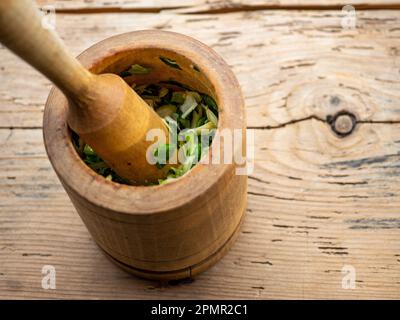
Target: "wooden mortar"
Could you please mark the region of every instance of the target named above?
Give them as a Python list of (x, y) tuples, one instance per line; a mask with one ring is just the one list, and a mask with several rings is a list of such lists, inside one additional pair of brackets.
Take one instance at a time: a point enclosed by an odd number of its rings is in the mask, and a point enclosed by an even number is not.
[[(152, 279), (167, 280), (191, 277), (209, 268), (224, 255), (232, 244), (238, 232), (246, 208), (247, 175), (236, 175), (237, 164), (198, 164), (185, 176), (165, 185), (149, 186), (128, 186), (109, 181), (91, 170), (80, 158), (71, 141), (71, 132), (67, 125), (67, 100), (57, 88), (52, 88), (46, 104), (44, 115), (44, 140), (48, 156), (61, 182), (82, 219), (95, 241), (111, 260), (124, 269), (136, 275)], [(174, 33), (161, 31), (138, 31), (112, 37), (98, 43), (83, 52), (78, 58), (84, 66), (95, 73), (119, 73), (136, 63), (153, 69), (149, 74), (129, 77), (127, 81), (134, 81), (140, 84), (174, 80), (214, 97), (219, 107), (219, 118), (218, 129), (245, 129), (245, 108), (239, 84), (228, 66), (212, 49), (189, 37)], [(160, 56), (175, 60), (181, 69), (173, 68), (161, 61)], [(220, 148), (224, 148), (223, 138)]]

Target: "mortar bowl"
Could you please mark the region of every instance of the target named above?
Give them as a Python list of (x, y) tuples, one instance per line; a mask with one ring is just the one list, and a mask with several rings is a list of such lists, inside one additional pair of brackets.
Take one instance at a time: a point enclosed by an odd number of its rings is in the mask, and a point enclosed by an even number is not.
[[(246, 207), (247, 175), (238, 175), (236, 163), (205, 164), (200, 163), (182, 177), (168, 184), (149, 186), (132, 186), (109, 181), (96, 173), (83, 162), (75, 149), (71, 139), (71, 132), (67, 124), (67, 98), (56, 88), (52, 88), (45, 106), (43, 126), (45, 147), (52, 166), (77, 211), (92, 237), (108, 258), (128, 272), (147, 279), (168, 280), (191, 277), (207, 269), (219, 260), (228, 250), (236, 238)], [(127, 81), (141, 84), (162, 82), (169, 86), (184, 85), (211, 96), (216, 100), (219, 108), (218, 131), (239, 129), (245, 132), (246, 121), (244, 104), (239, 84), (229, 67), (213, 50), (196, 40), (176, 33), (161, 31), (135, 31), (106, 39), (94, 45), (77, 57), (84, 66), (94, 73), (120, 73), (135, 63), (149, 67), (153, 70), (148, 74), (128, 77)], [(219, 147), (223, 151), (228, 141), (221, 138)]]

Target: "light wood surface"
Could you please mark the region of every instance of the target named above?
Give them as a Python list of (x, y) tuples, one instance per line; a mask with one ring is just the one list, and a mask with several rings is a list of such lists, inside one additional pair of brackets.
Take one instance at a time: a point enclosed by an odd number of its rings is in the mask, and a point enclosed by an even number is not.
[[(163, 284), (133, 278), (116, 267), (99, 251), (71, 204), (51, 168), (44, 151), (41, 128), (43, 106), (50, 87), (49, 82), (4, 49), (0, 49), (0, 68), (2, 81), (0, 87), (0, 167), (0, 297), (51, 298), (257, 298), (400, 298), (400, 189), (399, 185), (400, 115), (399, 103), (400, 81), (400, 10), (357, 11), (357, 29), (342, 30), (340, 12), (336, 10), (307, 11), (257, 10), (223, 14), (186, 15), (165, 12), (158, 14), (135, 13), (57, 14), (57, 29), (68, 46), (77, 54), (95, 42), (118, 33), (147, 28), (171, 30), (188, 34), (213, 47), (232, 67), (242, 86), (247, 104), (248, 127), (255, 130), (255, 169), (249, 178), (247, 215), (240, 236), (230, 252), (211, 269), (190, 282)], [(356, 128), (345, 138), (337, 137), (325, 118), (345, 109), (358, 117)], [(41, 289), (41, 267), (46, 264), (55, 265), (57, 272), (57, 290)], [(342, 289), (342, 268), (349, 265), (356, 269), (356, 289)]]

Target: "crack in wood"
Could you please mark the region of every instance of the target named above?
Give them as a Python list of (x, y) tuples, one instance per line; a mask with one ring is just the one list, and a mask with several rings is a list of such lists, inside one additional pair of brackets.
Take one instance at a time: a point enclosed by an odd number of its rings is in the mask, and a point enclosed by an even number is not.
[[(282, 10), (299, 11), (303, 10), (314, 11), (341, 11), (344, 5), (322, 5), (302, 5), (296, 4), (292, 5), (278, 4), (266, 4), (252, 5), (236, 4), (231, 2), (227, 2), (218, 6), (211, 5), (203, 8), (197, 8), (190, 6), (152, 7), (132, 7), (126, 6), (94, 7), (86, 8), (82, 7), (74, 8), (56, 8), (56, 12), (62, 14), (93, 14), (116, 13), (153, 13), (170, 12), (183, 15), (188, 14), (198, 15), (207, 14), (224, 14), (240, 12), (262, 11), (269, 10)], [(365, 11), (370, 10), (396, 10), (400, 9), (400, 1), (399, 3), (387, 4), (356, 4), (352, 6), (357, 10), (361, 10)]]
[(257, 181), (262, 183), (269, 184), (270, 184), (270, 182), (259, 178), (251, 175), (248, 176), (249, 179)]
[[(272, 10), (285, 10), (298, 11), (302, 10), (315, 11), (329, 11), (327, 10), (341, 11), (344, 5), (300, 5), (286, 5), (274, 4), (266, 5), (262, 4), (258, 5), (250, 5), (234, 4), (232, 3), (225, 6), (217, 7), (213, 7), (211, 6), (202, 10), (183, 12), (185, 15), (186, 13), (193, 14), (223, 14), (241, 12), (257, 11)], [(400, 9), (400, 3), (390, 4), (369, 4), (356, 4), (352, 6), (357, 10), (396, 10)]]
[(332, 217), (322, 216), (307, 216), (307, 218), (314, 219), (320, 219), (322, 220), (329, 219)]
[(334, 251), (335, 252), (329, 251), (322, 251), (322, 253), (330, 255), (348, 255), (348, 252)]
[(311, 115), (311, 116), (304, 117), (299, 119), (296, 119), (286, 122), (276, 125), (258, 126), (248, 126), (247, 129), (257, 129), (266, 130), (277, 129), (285, 127), (289, 125), (298, 123), (311, 120), (316, 120), (322, 122), (327, 123), (327, 121), (315, 115)]
[(33, 253), (22, 253), (22, 256), (26, 257), (33, 256), (47, 257), (51, 257), (53, 255), (49, 254)]
[(131, 8), (128, 6), (116, 6), (114, 7), (102, 7), (80, 8), (64, 8), (56, 9), (56, 13), (61, 14), (91, 14), (124, 13), (160, 13), (163, 11), (169, 11), (185, 9), (191, 8), (187, 6), (161, 7), (149, 7)]
[[(288, 121), (280, 124), (275, 125), (259, 126), (248, 126), (247, 129), (262, 130), (268, 130), (277, 129), (285, 127), (289, 125), (295, 124), (306, 121), (312, 120), (316, 120), (325, 123), (330, 124), (331, 120), (331, 118), (327, 119), (324, 119), (318, 116), (314, 115), (310, 115), (310, 116), (305, 117)], [(355, 123), (358, 124), (400, 124), (400, 121), (382, 120), (357, 120), (356, 118)]]
[(326, 183), (330, 184), (341, 185), (353, 185), (351, 186), (358, 185), (366, 185), (369, 183), (366, 181), (348, 182), (337, 182), (329, 181)]
[[(325, 123), (329, 124), (330, 120), (328, 119), (324, 119), (318, 116), (314, 115), (309, 116), (305, 117), (288, 121), (280, 124), (275, 125), (257, 126), (247, 126), (247, 129), (260, 130), (269, 130), (282, 128), (290, 125), (311, 120), (316, 120)], [(386, 120), (356, 120), (356, 124), (400, 124), (400, 119), (399, 121), (395, 120), (396, 121)], [(42, 129), (42, 126), (0, 126), (0, 130), (31, 130)]]
[(34, 130), (41, 129), (44, 127), (40, 126), (0, 126), (0, 130), (15, 130), (13, 129), (20, 130)]
[(306, 201), (304, 200), (293, 198), (281, 197), (268, 194), (253, 192), (252, 191), (248, 191), (247, 194), (250, 195), (265, 197), (272, 198), (279, 200), (299, 201)]
[(270, 265), (270, 266), (274, 265), (269, 261), (250, 261), (251, 263), (256, 264)]

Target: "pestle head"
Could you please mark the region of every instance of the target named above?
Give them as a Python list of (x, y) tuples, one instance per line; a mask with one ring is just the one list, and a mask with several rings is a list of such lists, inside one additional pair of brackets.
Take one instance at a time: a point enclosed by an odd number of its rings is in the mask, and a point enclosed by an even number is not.
[(160, 168), (149, 162), (146, 156), (151, 153), (156, 141), (146, 141), (146, 137), (149, 131), (153, 129), (155, 134), (165, 138), (164, 143), (168, 141), (168, 129), (163, 121), (151, 107), (128, 86), (124, 80), (115, 74), (103, 74), (99, 75), (92, 75), (89, 84), (79, 95), (71, 97), (68, 112), (68, 124), (85, 142), (89, 144), (100, 157), (121, 177), (135, 184), (142, 184), (155, 182), (166, 177), (169, 169), (168, 165)]

